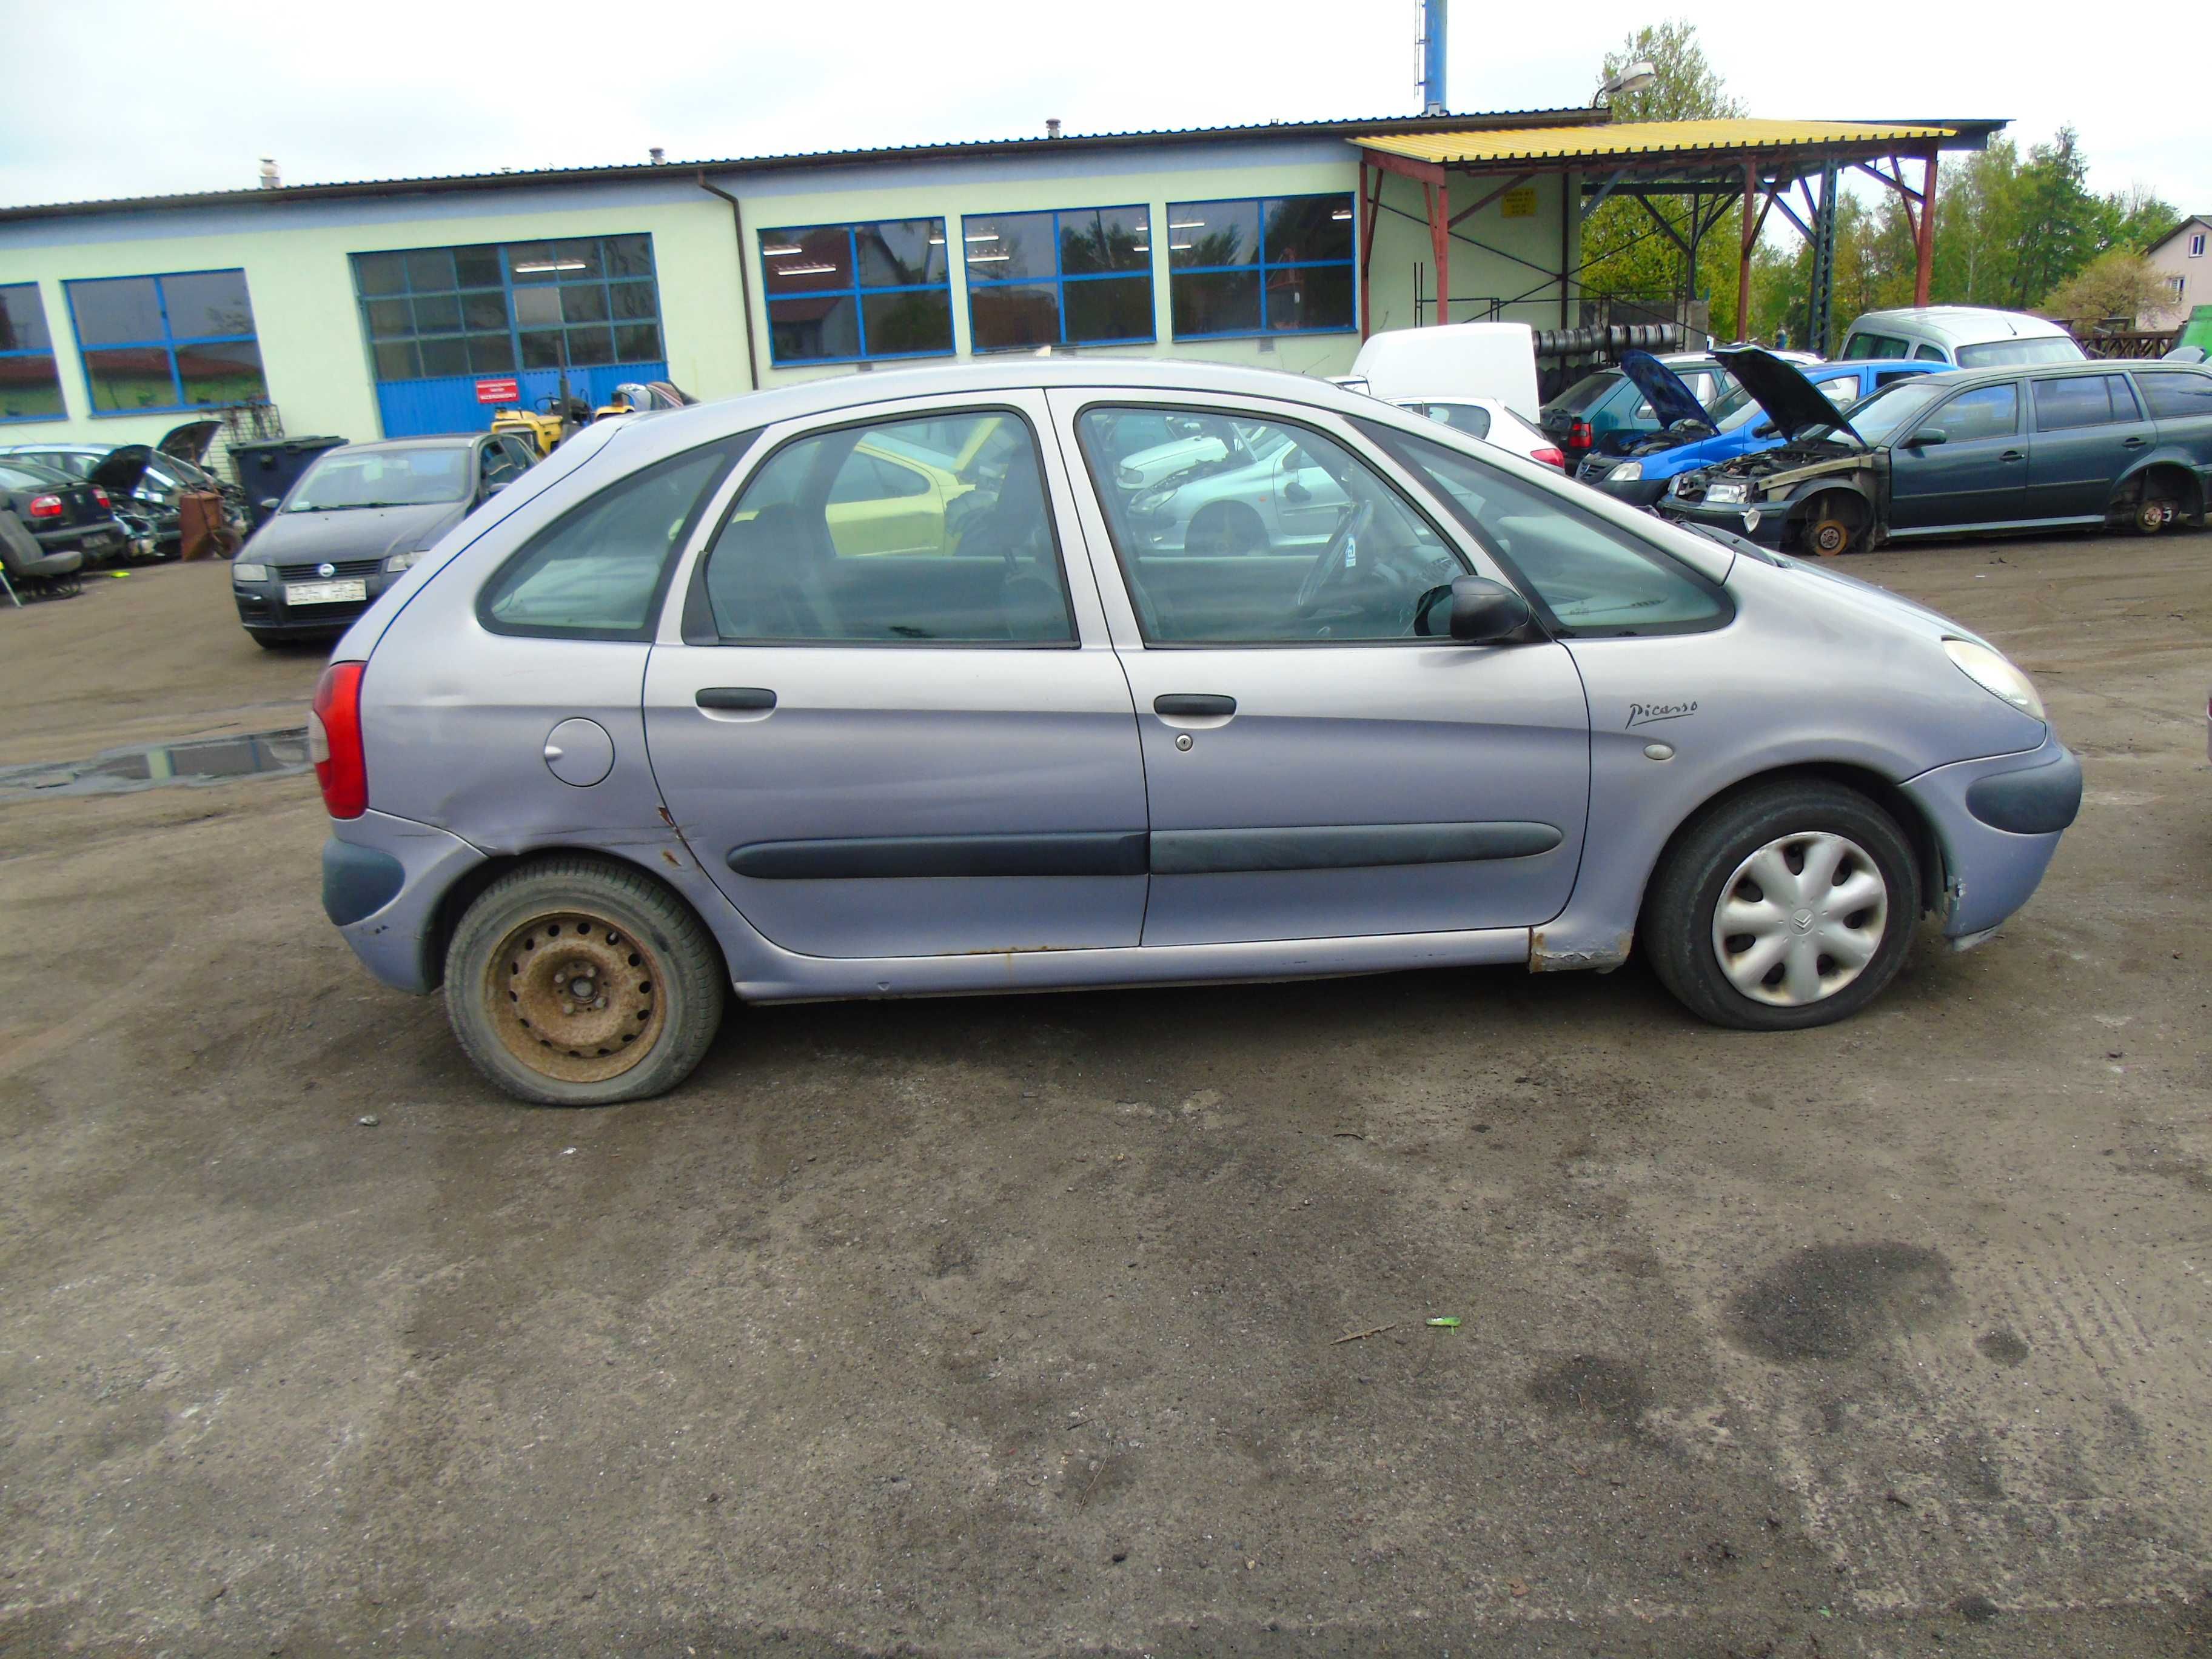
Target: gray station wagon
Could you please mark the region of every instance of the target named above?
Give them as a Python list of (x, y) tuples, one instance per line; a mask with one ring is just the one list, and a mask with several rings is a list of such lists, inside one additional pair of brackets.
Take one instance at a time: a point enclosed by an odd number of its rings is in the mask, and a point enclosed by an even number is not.
[[(374, 974), (416, 994), (443, 987), (459, 1042), (491, 1079), (526, 1100), (589, 1104), (651, 1095), (683, 1079), (708, 1048), (728, 996), (757, 1002), (1291, 977), (1477, 963), (1607, 970), (1638, 945), (1682, 1002), (1716, 1023), (1768, 1030), (1825, 1024), (1861, 1007), (1895, 975), (1924, 911), (1960, 947), (1983, 939), (2033, 893), (2078, 804), (2081, 775), (2023, 673), (1964, 628), (1847, 577), (1636, 513), (1412, 412), (1295, 375), (1188, 364), (1023, 360), (829, 380), (592, 426), (441, 538), (345, 635), (318, 689), (311, 742), (333, 828), (323, 863), (325, 909)], [(1120, 459), (1153, 441), (1165, 415), (1185, 436), (1289, 445), (1332, 483), (1327, 525), (1232, 553), (1156, 547), (1134, 528)]]

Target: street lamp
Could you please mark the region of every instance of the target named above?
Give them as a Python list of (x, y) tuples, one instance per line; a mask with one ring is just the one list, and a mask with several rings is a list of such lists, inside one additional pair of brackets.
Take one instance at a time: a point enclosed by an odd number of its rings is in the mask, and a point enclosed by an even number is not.
[(1648, 58), (1629, 64), (1621, 72), (1605, 80), (1591, 100), (1591, 107), (1595, 107), (1620, 94), (1638, 93), (1650, 88), (1657, 80), (1656, 65)]

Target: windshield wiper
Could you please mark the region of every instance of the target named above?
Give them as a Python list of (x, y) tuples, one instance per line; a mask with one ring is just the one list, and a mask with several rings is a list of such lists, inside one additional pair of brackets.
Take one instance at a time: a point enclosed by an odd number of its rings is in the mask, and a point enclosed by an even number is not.
[(326, 504), (302, 502), (288, 510), (295, 512), (323, 512), (398, 507), (438, 504), (432, 502), (372, 501)]

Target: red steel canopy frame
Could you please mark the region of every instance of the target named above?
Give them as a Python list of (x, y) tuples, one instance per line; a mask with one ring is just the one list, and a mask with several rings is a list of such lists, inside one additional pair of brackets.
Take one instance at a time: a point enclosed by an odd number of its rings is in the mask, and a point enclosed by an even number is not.
[[(1371, 262), (1385, 180), (1393, 174), (1419, 184), (1437, 272), (1437, 323), (1449, 322), (1450, 243), (1474, 240), (1456, 228), (1510, 191), (1543, 178), (1578, 180), (1582, 217), (1615, 196), (1635, 200), (1693, 264), (1698, 244), (1730, 207), (1746, 204), (1740, 249), (1736, 337), (1748, 331), (1751, 258), (1770, 212), (1777, 210), (1809, 240), (1833, 204), (1821, 199), (1817, 186), (1830, 167), (1856, 169), (1898, 193), (1913, 236), (1916, 258), (1914, 305), (1929, 303), (1939, 154), (1943, 150), (1979, 150), (2006, 121), (1982, 119), (1916, 123), (1850, 123), (1733, 118), (1557, 128), (1365, 135), (1351, 140), (1360, 151), (1362, 335), (1371, 333)], [(1564, 324), (1570, 301), (1569, 227), (1562, 222), (1560, 265), (1525, 297), (1557, 285)], [(1654, 207), (1653, 198), (1688, 198), (1692, 208), (1686, 225), (1679, 228)], [(1455, 179), (1473, 197), (1455, 213), (1451, 203)], [(1918, 185), (1907, 181), (1906, 166), (1917, 161)], [(1804, 198), (1802, 217), (1788, 198), (1794, 191)]]

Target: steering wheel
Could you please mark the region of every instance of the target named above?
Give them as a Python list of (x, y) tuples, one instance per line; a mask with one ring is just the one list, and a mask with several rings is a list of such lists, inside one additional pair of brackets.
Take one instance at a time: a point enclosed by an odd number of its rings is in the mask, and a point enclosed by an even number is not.
[(1295, 603), (1297, 613), (1311, 611), (1328, 588), (1344, 578), (1346, 568), (1342, 560), (1345, 551), (1373, 521), (1375, 511), (1373, 501), (1361, 501), (1340, 526), (1305, 575), (1297, 592)]

